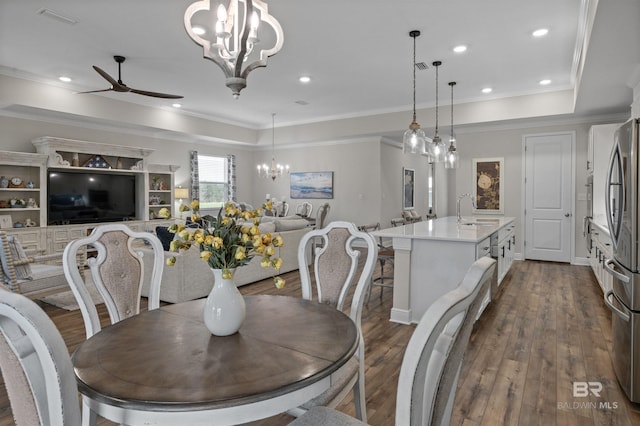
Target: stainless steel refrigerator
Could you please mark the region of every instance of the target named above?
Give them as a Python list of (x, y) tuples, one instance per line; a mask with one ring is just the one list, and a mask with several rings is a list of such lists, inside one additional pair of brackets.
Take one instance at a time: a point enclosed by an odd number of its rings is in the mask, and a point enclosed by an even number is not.
[(640, 254), (638, 244), (640, 240), (640, 212), (639, 208), (640, 192), (640, 165), (638, 132), (639, 119), (632, 119), (621, 126), (616, 132), (607, 176), (606, 191), (606, 214), (613, 247), (613, 258), (605, 262), (605, 268), (613, 277), (613, 288), (604, 295), (605, 302), (612, 311), (613, 364), (619, 383), (631, 401), (640, 403)]

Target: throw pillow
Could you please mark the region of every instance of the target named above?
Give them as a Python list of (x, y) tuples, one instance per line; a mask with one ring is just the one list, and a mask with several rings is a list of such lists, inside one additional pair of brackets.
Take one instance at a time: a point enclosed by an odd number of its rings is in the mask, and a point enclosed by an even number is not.
[[(29, 258), (24, 251), (21, 244), (16, 238), (12, 236), (8, 236), (7, 238), (9, 246), (10, 256), (15, 260), (20, 260), (25, 261), (29, 259)], [(16, 274), (17, 280), (32, 280), (32, 271), (29, 263), (21, 265), (15, 265), (14, 267)]]
[(156, 235), (161, 242), (163, 247), (164, 251), (170, 251), (170, 246), (171, 242), (174, 238), (174, 234), (168, 231), (168, 227), (157, 226), (155, 230), (156, 230)]

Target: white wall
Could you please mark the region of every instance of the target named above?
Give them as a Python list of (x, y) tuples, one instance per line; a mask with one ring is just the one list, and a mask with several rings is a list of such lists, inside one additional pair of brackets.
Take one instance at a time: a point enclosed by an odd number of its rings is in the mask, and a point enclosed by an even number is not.
[(353, 222), (358, 225), (378, 220), (380, 209), (380, 138), (370, 138), (350, 143), (327, 142), (321, 145), (315, 145), (308, 147), (276, 147), (276, 161), (281, 164), (289, 164), (292, 172), (333, 172), (334, 194), (333, 199), (290, 199), (289, 176), (283, 176), (273, 181), (269, 179), (261, 179), (256, 176), (255, 164), (263, 163), (271, 164), (271, 150), (256, 150), (253, 155), (253, 165), (249, 168), (253, 186), (253, 193), (251, 201), (254, 206), (260, 205), (268, 194), (280, 200), (284, 197), (290, 205), (290, 214), (294, 214), (297, 204), (307, 201), (314, 205), (313, 216), (321, 204), (327, 202), (332, 206), (327, 220), (344, 220)]
[[(385, 142), (379, 136), (347, 142), (327, 142), (306, 146), (277, 147), (276, 161), (290, 164), (293, 171), (334, 171), (334, 198), (328, 201), (331, 205), (330, 220), (345, 220), (360, 224), (379, 221), (383, 227), (388, 227), (392, 218), (400, 216), (402, 209), (402, 166), (416, 169), (416, 209), (421, 216), (427, 214), (427, 163), (423, 157), (404, 155), (399, 145)], [(275, 181), (258, 179), (254, 165), (264, 162), (270, 162), (271, 150), (239, 147), (235, 145), (218, 145), (170, 140), (163, 135), (158, 137), (56, 123), (19, 118), (0, 116), (0, 149), (9, 151), (36, 152), (30, 140), (43, 136), (51, 136), (156, 149), (149, 159), (150, 163), (180, 165), (175, 181), (176, 185), (189, 186), (189, 151), (194, 149), (204, 154), (215, 155), (235, 154), (237, 159), (237, 186), (238, 200), (260, 205), (267, 193), (279, 199), (284, 195), (290, 203), (293, 212), (298, 201), (289, 199), (289, 179), (285, 177)], [(522, 135), (527, 134), (570, 130), (576, 132), (576, 166), (575, 257), (587, 257), (586, 250), (582, 235), (582, 218), (586, 213), (586, 203), (581, 195), (585, 193), (588, 130), (592, 122), (568, 125), (526, 126), (471, 131), (459, 129), (457, 133), (461, 167), (454, 171), (439, 170), (438, 216), (442, 217), (455, 212), (456, 195), (472, 191), (474, 183), (471, 174), (472, 158), (505, 157), (505, 215), (516, 217), (516, 227), (522, 230)], [(462, 203), (462, 214), (471, 215), (470, 203)], [(517, 243), (517, 253), (523, 253), (520, 238)], [(324, 200), (310, 200), (316, 207)]]
[[(86, 141), (147, 148), (151, 148), (155, 150), (148, 158), (148, 162), (154, 164), (169, 164), (181, 166), (175, 175), (175, 182), (177, 186), (189, 187), (190, 178), (189, 165), (189, 151), (196, 150), (202, 154), (219, 155), (235, 154), (239, 170), (250, 168), (253, 170), (253, 152), (245, 148), (239, 148), (229, 145), (210, 145), (172, 140), (162, 137), (152, 137), (128, 133), (118, 132), (116, 127), (113, 131), (19, 118), (7, 117), (0, 116), (0, 150), (23, 152), (35, 152), (35, 148), (30, 141), (41, 136), (51, 136)], [(253, 180), (242, 175), (238, 175), (237, 190), (240, 199), (252, 197)]]
[[(575, 220), (574, 234), (575, 238), (575, 257), (586, 257), (587, 253), (582, 232), (582, 220), (586, 213), (586, 161), (588, 141), (588, 134), (590, 123), (581, 124), (529, 127), (523, 126), (519, 128), (465, 133), (458, 132), (457, 137), (460, 156), (460, 167), (456, 172), (449, 193), (449, 211), (455, 211), (456, 196), (466, 192), (472, 193), (474, 182), (472, 175), (472, 159), (487, 157), (504, 157), (504, 188), (505, 192), (504, 215), (516, 218), (516, 232), (521, 234), (523, 229), (522, 204), (523, 175), (522, 162), (523, 154), (522, 139), (525, 134), (547, 133), (551, 132), (576, 131), (576, 154), (575, 186), (576, 190), (575, 199), (576, 211), (572, 213)], [(461, 207), (462, 215), (472, 215), (471, 204), (463, 202)], [(517, 238), (516, 252), (523, 254), (522, 238)]]

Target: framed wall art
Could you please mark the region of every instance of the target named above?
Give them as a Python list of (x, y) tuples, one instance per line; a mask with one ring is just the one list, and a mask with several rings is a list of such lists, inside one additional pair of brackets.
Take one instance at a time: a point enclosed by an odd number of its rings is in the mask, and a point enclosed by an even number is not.
[(300, 172), (290, 173), (290, 195), (291, 199), (333, 199), (333, 172), (329, 171), (330, 172)]
[(403, 210), (409, 210), (414, 209), (415, 205), (415, 169), (403, 167), (403, 206), (402, 205)]
[(472, 160), (473, 171), (472, 174), (474, 181), (473, 185), (474, 191), (474, 198), (476, 205), (473, 211), (477, 214), (504, 214), (504, 158), (480, 158)]

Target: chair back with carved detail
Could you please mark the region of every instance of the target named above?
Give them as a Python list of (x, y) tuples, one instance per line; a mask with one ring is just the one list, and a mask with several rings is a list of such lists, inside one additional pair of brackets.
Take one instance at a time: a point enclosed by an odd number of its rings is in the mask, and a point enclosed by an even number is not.
[(75, 376), (67, 347), (57, 328), (46, 314), (36, 303), (22, 295), (12, 292), (0, 285), (0, 368), (11, 406), (12, 412), (16, 425), (50, 425), (55, 426), (78, 425), (82, 423)]
[(496, 260), (488, 257), (480, 257), (469, 269), (459, 286), (437, 299), (426, 311), (415, 330), (406, 348), (399, 376), (396, 406), (396, 425), (449, 425), (458, 379), (463, 359), (469, 340), (473, 325), (478, 315), (483, 299), (495, 277), (495, 268)]
[[(80, 270), (88, 265), (93, 283), (106, 305), (112, 324), (140, 313), (140, 303), (141, 291), (144, 280), (144, 262), (153, 262), (148, 303), (148, 310), (159, 308), (160, 287), (164, 265), (164, 251), (160, 240), (151, 233), (134, 231), (124, 224), (107, 224), (95, 227), (89, 236), (74, 240), (67, 245), (63, 254), (63, 262), (64, 272), (81, 309), (88, 338), (100, 331), (101, 327), (97, 311)], [(85, 250), (94, 251), (95, 257), (87, 258), (86, 265), (78, 264), (78, 253)], [(146, 247), (145, 242), (153, 251), (153, 258), (143, 260), (142, 252), (136, 249), (136, 243), (139, 248)]]
[(313, 210), (313, 205), (309, 202), (304, 202), (302, 203), (297, 205), (295, 214), (302, 217), (310, 217)]
[(327, 223), (327, 219), (330, 211), (330, 205), (329, 203), (325, 203), (318, 207), (316, 217), (315, 228), (317, 229), (321, 229), (325, 227)]
[[(313, 230), (304, 235), (299, 245), (298, 258), (301, 279), (302, 295), (304, 299), (312, 300), (314, 286), (318, 302), (333, 306), (342, 311), (348, 298), (352, 295), (350, 309), (346, 310), (358, 328), (359, 334), (359, 346), (352, 363), (339, 373), (345, 376), (336, 380), (330, 389), (318, 397), (302, 406), (305, 411), (315, 405), (335, 407), (353, 388), (357, 417), (366, 422), (366, 409), (364, 387), (364, 341), (361, 329), (361, 317), (364, 299), (375, 265), (378, 247), (374, 238), (365, 232), (359, 231), (353, 223), (335, 220), (324, 227)], [(313, 267), (314, 279), (312, 280), (307, 261), (308, 246), (314, 246)], [(366, 255), (364, 263), (360, 262), (360, 255)], [(315, 244), (319, 239), (321, 244)], [(362, 246), (367, 251), (361, 251)], [(300, 414), (290, 411), (290, 414)]]
[[(399, 426), (414, 426), (427, 425), (448, 426), (456, 393), (458, 379), (464, 353), (467, 348), (473, 324), (481, 306), (484, 296), (489, 289), (491, 281), (495, 280), (495, 260), (488, 257), (482, 257), (472, 264), (459, 286), (440, 297), (428, 308), (415, 329), (405, 351), (400, 371), (397, 391), (395, 424)], [(362, 423), (342, 412), (324, 407), (315, 406), (289, 425), (292, 426), (322, 426), (327, 425), (366, 426)]]

